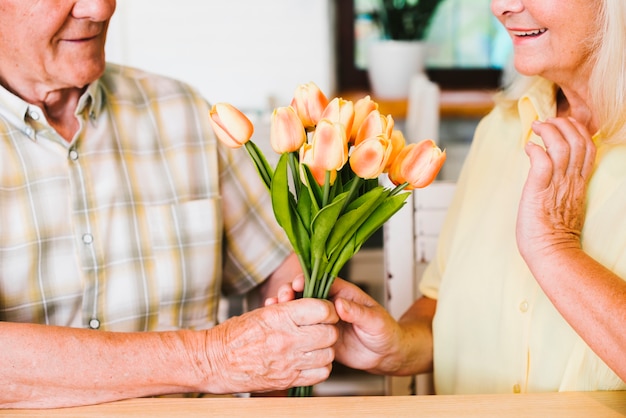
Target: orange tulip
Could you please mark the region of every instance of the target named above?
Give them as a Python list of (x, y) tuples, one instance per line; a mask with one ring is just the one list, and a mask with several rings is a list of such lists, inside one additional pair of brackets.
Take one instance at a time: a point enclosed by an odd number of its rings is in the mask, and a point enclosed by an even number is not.
[(313, 157), (313, 165), (328, 171), (339, 170), (344, 166), (348, 159), (348, 150), (346, 136), (345, 132), (341, 124), (332, 122), (323, 118), (318, 124), (313, 135), (312, 143)]
[(355, 115), (353, 102), (339, 98), (334, 98), (327, 106), (322, 114), (321, 119), (327, 119), (333, 122), (340, 123), (345, 128), (347, 138), (351, 133)]
[(395, 123), (391, 115), (385, 116), (381, 115), (378, 110), (372, 110), (363, 121), (358, 130), (354, 140), (354, 144), (357, 145), (364, 140), (382, 134), (389, 138), (390, 138), (394, 128)]
[(392, 182), (397, 185), (408, 183), (407, 190), (426, 187), (433, 182), (446, 159), (446, 153), (437, 146), (434, 141), (428, 139), (417, 143), (413, 143), (408, 145), (402, 149), (391, 166), (389, 173), (389, 177)]
[(218, 139), (231, 148), (239, 148), (249, 141), (253, 133), (254, 129), (252, 122), (240, 111), (233, 106), (227, 103), (218, 103), (213, 105), (209, 112), (209, 121)]
[(270, 142), (273, 150), (280, 154), (287, 152), (292, 152), (298, 150), (306, 142), (306, 133), (303, 125), (294, 108), (290, 106), (274, 108), (271, 119), (270, 134)]
[(391, 140), (381, 134), (376, 137), (370, 138), (363, 141), (353, 149), (350, 158), (350, 165), (354, 173), (358, 176), (365, 179), (373, 179), (378, 177), (386, 167), (392, 151)]
[(318, 123), (324, 110), (328, 104), (328, 99), (315, 83), (309, 82), (310, 83), (300, 85), (296, 89), (290, 106), (294, 107), (304, 126), (308, 130), (312, 130)]
[[(325, 181), (326, 170), (322, 167), (316, 166), (313, 159), (313, 148), (311, 144), (305, 144), (300, 149), (300, 160), (301, 164), (308, 166), (314, 178), (319, 185), (322, 186), (324, 185)], [(337, 176), (337, 171), (333, 170), (330, 173), (330, 183), (333, 184)], [(300, 173), (302, 182), (306, 184), (304, 172)]]
[(387, 166), (385, 167), (384, 172), (388, 171), (391, 165), (396, 158), (399, 153), (406, 145), (406, 141), (402, 131), (398, 130), (393, 130), (390, 140), (391, 142), (391, 153), (387, 162)]
[(378, 105), (375, 101), (371, 100), (370, 96), (368, 95), (356, 101), (354, 105), (354, 111), (355, 115), (349, 138), (353, 144), (357, 134), (357, 133), (361, 125), (367, 116), (373, 111), (378, 109)]

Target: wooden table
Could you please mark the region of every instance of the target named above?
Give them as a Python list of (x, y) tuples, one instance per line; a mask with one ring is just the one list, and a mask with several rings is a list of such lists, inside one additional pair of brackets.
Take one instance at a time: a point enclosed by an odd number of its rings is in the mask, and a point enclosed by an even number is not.
[(273, 418), (288, 417), (306, 418), (347, 417), (388, 417), (392, 418), (411, 417), (431, 417), (436, 418), (451, 417), (510, 418), (521, 417), (554, 418), (603, 418), (626, 417), (626, 392), (571, 392), (565, 393), (516, 394), (498, 395), (409, 396), (333, 397), (293, 398), (222, 398), (180, 399), (164, 398), (134, 399), (92, 406), (49, 410), (0, 410), (0, 417), (62, 417), (66, 418), (141, 417), (151, 418), (168, 417), (269, 417)]

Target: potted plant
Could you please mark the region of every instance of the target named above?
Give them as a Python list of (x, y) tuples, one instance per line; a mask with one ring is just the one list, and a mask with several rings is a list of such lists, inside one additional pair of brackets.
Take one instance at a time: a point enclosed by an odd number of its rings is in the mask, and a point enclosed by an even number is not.
[(374, 14), (374, 19), (378, 24), (385, 39), (404, 41), (420, 41), (424, 39), (426, 32), (439, 5), (444, 0), (379, 0), (380, 8)]
[(444, 0), (378, 0), (378, 9), (373, 13), (373, 18), (380, 28), (382, 40), (371, 42), (368, 52), (368, 72), (370, 83), (374, 96), (385, 99), (402, 99), (407, 97), (411, 77), (417, 72), (424, 71), (424, 40), (427, 30), (438, 7)]

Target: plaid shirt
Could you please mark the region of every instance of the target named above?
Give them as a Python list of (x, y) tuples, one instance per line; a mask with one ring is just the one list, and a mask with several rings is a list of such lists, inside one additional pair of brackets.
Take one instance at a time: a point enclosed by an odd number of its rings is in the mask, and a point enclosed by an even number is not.
[(181, 82), (110, 64), (102, 77), (87, 88), (75, 112), (81, 127), (69, 144), (48, 125), (42, 111), (0, 87), (0, 320), (126, 331), (187, 328), (205, 328), (215, 325), (220, 291), (243, 293), (265, 279), (284, 259), (290, 249), (272, 214), (269, 197), (245, 151), (224, 149), (215, 139), (208, 123), (208, 105), (196, 92)]

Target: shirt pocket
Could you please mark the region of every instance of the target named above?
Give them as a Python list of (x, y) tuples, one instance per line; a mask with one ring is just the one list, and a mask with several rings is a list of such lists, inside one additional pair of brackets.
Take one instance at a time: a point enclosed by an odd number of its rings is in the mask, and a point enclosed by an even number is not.
[(222, 219), (220, 198), (210, 198), (171, 205), (151, 206), (146, 208), (148, 225), (156, 274), (159, 299), (159, 329), (209, 327), (215, 324), (220, 293), (222, 270)]

